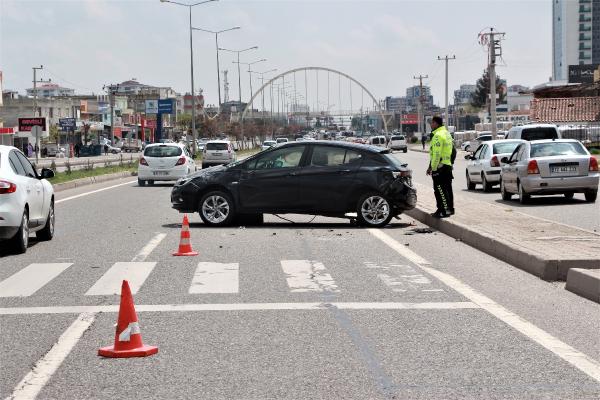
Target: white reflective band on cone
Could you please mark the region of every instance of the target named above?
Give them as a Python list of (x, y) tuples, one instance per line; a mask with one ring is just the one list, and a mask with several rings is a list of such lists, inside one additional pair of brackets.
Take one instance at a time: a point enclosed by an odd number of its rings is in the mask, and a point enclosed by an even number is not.
[(130, 340), (130, 336), (134, 334), (140, 334), (141, 332), (140, 327), (138, 322), (137, 321), (135, 322), (131, 322), (126, 329), (122, 331), (119, 335), (119, 341), (124, 342), (129, 342)]

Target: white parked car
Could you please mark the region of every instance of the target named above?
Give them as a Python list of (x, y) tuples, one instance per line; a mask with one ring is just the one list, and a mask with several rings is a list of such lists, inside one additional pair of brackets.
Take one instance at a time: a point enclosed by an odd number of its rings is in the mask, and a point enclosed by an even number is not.
[(213, 140), (207, 142), (203, 151), (202, 162), (202, 168), (204, 168), (216, 165), (222, 165), (231, 163), (237, 160), (237, 157), (235, 151), (231, 142), (227, 140)]
[(197, 170), (195, 162), (185, 146), (177, 143), (157, 143), (147, 145), (139, 162), (138, 171), (138, 182), (139, 186), (143, 186), (147, 183), (152, 186), (155, 181), (175, 181)]
[(502, 158), (510, 156), (518, 145), (524, 141), (521, 140), (494, 140), (485, 142), (479, 146), (473, 155), (467, 154), (464, 158), (468, 160), (466, 171), (467, 190), (474, 190), (477, 184), (481, 184), (483, 188), (484, 192), (489, 192), (493, 186), (500, 184), (500, 180), (502, 165)]
[(272, 140), (266, 140), (262, 143), (262, 147), (261, 148), (263, 151), (268, 149), (277, 144), (277, 142)]
[(403, 135), (392, 135), (388, 144), (388, 148), (392, 150), (402, 150), (405, 154), (407, 151), (407, 146), (406, 137)]
[(43, 168), (40, 176), (32, 165), (21, 151), (15, 147), (0, 145), (0, 240), (3, 248), (7, 244), (9, 249), (17, 253), (25, 253), (28, 245), (30, 233), (35, 232), (38, 239), (43, 240), (52, 240), (54, 233), (55, 224), (54, 201), (54, 194), (52, 184), (45, 180), (54, 176), (53, 170)]

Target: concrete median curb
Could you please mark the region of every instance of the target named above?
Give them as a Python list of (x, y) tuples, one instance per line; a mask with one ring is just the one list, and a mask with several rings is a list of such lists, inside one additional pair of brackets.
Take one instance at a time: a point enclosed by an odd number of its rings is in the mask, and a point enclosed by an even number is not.
[(127, 177), (137, 176), (137, 172), (127, 171), (115, 173), (110, 174), (100, 175), (78, 179), (67, 182), (55, 184), (53, 186), (54, 192), (58, 192), (79, 187), (113, 180), (121, 179)]
[(452, 218), (440, 219), (432, 217), (428, 211), (418, 207), (405, 213), (419, 221), (494, 257), (548, 281), (565, 280), (569, 270), (575, 268), (596, 269), (600, 268), (600, 259), (575, 259), (545, 258), (532, 254), (527, 247), (521, 247), (511, 242), (485, 232), (478, 231)]
[(578, 295), (600, 304), (600, 270), (589, 270), (577, 268), (569, 269), (566, 285), (566, 289)]

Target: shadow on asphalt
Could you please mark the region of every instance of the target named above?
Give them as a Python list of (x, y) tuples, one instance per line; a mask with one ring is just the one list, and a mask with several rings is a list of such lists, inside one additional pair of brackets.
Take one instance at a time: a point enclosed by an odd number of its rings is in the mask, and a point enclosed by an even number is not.
[(558, 196), (549, 197), (547, 196), (542, 196), (538, 197), (531, 197), (527, 204), (521, 204), (518, 200), (518, 198), (514, 198), (511, 200), (507, 201), (500, 199), (496, 199), (495, 202), (504, 205), (508, 205), (517, 207), (524, 208), (535, 206), (552, 206), (575, 205), (581, 205), (592, 204), (581, 199), (568, 199), (563, 196), (558, 197)]
[[(7, 242), (4, 242), (5, 247), (0, 248), (0, 258), (1, 258), (12, 255), (16, 255), (14, 251), (14, 250), (9, 247), (8, 246)], [(30, 249), (36, 246), (39, 242), (38, 240), (34, 238), (30, 238), (29, 240), (28, 249)]]
[[(269, 222), (258, 225), (254, 224), (236, 224), (226, 227), (222, 227), (219, 229), (230, 229), (230, 230), (243, 228), (246, 229), (271, 229), (275, 228), (280, 229), (284, 228), (287, 229), (326, 229), (330, 230), (339, 229), (345, 229), (362, 230), (367, 228), (347, 223), (305, 223), (307, 222), (294, 223), (282, 221), (283, 222)], [(414, 228), (415, 225), (404, 223), (392, 223), (381, 229), (401, 229)], [(200, 222), (190, 223), (190, 229), (194, 228), (217, 229)], [(162, 228), (181, 229), (181, 223), (162, 224)]]

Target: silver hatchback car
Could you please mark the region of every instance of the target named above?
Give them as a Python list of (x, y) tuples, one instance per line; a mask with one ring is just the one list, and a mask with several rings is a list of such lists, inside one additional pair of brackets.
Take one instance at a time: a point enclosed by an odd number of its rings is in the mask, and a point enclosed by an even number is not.
[(598, 162), (579, 141), (570, 139), (559, 139), (555, 140), (539, 140), (521, 143), (514, 151), (510, 157), (504, 157), (501, 161), (506, 164), (502, 167), (501, 178), (501, 192), (503, 200), (509, 200), (513, 194), (518, 194), (521, 203), (525, 203), (529, 200), (531, 195), (546, 195), (563, 194), (568, 198), (572, 198), (575, 193), (584, 193), (586, 201), (591, 202), (596, 201), (600, 177)]

